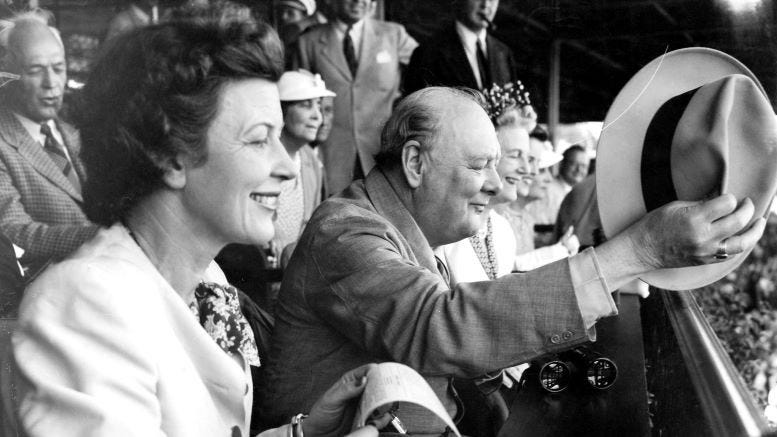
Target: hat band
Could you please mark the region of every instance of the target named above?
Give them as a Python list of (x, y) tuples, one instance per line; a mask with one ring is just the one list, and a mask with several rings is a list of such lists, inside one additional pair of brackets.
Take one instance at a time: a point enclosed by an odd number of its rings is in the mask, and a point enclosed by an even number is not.
[(697, 88), (674, 97), (665, 102), (654, 115), (648, 127), (643, 144), (640, 170), (642, 190), (646, 211), (651, 211), (678, 199), (672, 177), (671, 160), (672, 143), (676, 129), (683, 114), (690, 101), (699, 88)]

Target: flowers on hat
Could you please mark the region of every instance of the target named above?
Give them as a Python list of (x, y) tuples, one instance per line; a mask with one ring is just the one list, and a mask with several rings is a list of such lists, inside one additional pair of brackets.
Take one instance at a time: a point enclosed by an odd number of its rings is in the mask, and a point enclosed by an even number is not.
[(514, 108), (522, 108), (531, 105), (529, 94), (525, 89), (521, 81), (517, 81), (508, 83), (502, 87), (496, 84), (483, 92), (486, 99), (487, 111), (489, 116), (492, 120), (496, 120), (507, 111)]

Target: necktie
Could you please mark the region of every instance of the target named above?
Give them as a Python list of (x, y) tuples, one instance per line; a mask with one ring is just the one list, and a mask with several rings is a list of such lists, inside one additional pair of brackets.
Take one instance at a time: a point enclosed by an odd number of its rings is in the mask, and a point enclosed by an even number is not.
[(226, 352), (239, 355), (250, 365), (260, 367), (260, 360), (256, 343), (250, 326), (241, 311), (237, 290), (231, 286), (224, 286), (214, 283), (206, 283), (202, 282), (195, 290), (195, 301), (188, 305), (199, 322), (215, 342)]
[(492, 83), (488, 62), (483, 49), (482, 42), (479, 38), (476, 46), (477, 57), (477, 61), (481, 82), (481, 88), (486, 89), (490, 87)]
[(345, 32), (343, 43), (343, 50), (347, 64), (352, 75), (355, 78), (358, 67), (358, 62), (356, 58), (355, 50), (352, 37), (351, 39), (350, 31), (352, 30), (352, 26), (348, 26)]
[(77, 175), (74, 170), (71, 163), (68, 158), (64, 148), (54, 137), (48, 123), (42, 123), (39, 131), (45, 136), (44, 145), (44, 149), (52, 160), (60, 169), (70, 182), (75, 189), (79, 192), (81, 191), (81, 185)]

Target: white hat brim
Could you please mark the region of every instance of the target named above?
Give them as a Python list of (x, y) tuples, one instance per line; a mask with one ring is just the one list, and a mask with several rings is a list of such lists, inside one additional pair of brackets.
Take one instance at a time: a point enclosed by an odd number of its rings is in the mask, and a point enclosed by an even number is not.
[[(750, 77), (766, 96), (764, 89), (753, 73), (738, 60), (722, 52), (707, 48), (694, 47), (672, 51), (650, 62), (631, 78), (618, 95), (608, 111), (597, 147), (597, 161), (596, 182), (599, 211), (605, 235), (610, 237), (620, 232), (645, 215), (646, 209), (642, 194), (640, 171), (643, 143), (648, 126), (654, 115), (664, 102), (673, 97), (733, 74), (741, 74)], [(750, 252), (737, 254), (724, 262), (699, 266), (657, 270), (643, 275), (640, 279), (656, 287), (675, 290), (700, 288), (723, 277), (739, 265)]]

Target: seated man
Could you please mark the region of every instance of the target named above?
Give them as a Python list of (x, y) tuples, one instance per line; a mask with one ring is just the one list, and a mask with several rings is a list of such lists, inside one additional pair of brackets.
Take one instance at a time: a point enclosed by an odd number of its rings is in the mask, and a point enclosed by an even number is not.
[[(606, 243), (525, 274), (510, 274), (492, 281), (448, 285), (446, 268), (435, 258), (432, 248), (471, 236), (482, 227), (488, 202), (502, 186), (495, 167), (500, 147), (492, 124), (475, 95), (458, 89), (430, 87), (413, 93), (400, 103), (385, 126), (376, 168), (362, 181), (355, 181), (341, 196), (328, 199), (315, 212), (301, 238), (286, 273), (277, 310), (264, 407), (278, 422), (311, 404), (345, 370), (362, 363), (394, 360), (408, 365), (422, 373), (452, 415), (457, 412), (451, 385), (452, 377), (471, 378), (569, 348), (593, 339), (592, 328), (599, 318), (618, 314), (610, 293), (634, 277), (657, 268), (716, 262), (714, 256), (721, 240), (726, 239), (728, 251), (736, 254), (754, 245), (765, 226), (761, 217), (745, 230), (754, 212), (750, 199), (738, 206), (734, 196), (725, 195), (703, 202), (674, 202), (655, 210)], [(426, 410), (403, 404), (398, 414), (411, 433), (442, 434), (446, 426)]]
[(11, 82), (0, 90), (0, 232), (25, 251), (22, 262), (31, 275), (51, 258), (64, 256), (94, 235), (98, 227), (88, 221), (82, 210), (81, 184), (85, 175), (79, 157), (80, 141), (75, 128), (57, 119), (62, 103), (67, 78), (64, 48), (57, 32), (48, 26), (45, 19), (31, 12), (14, 18), (0, 43), (2, 70), (19, 75), (19, 79)]

